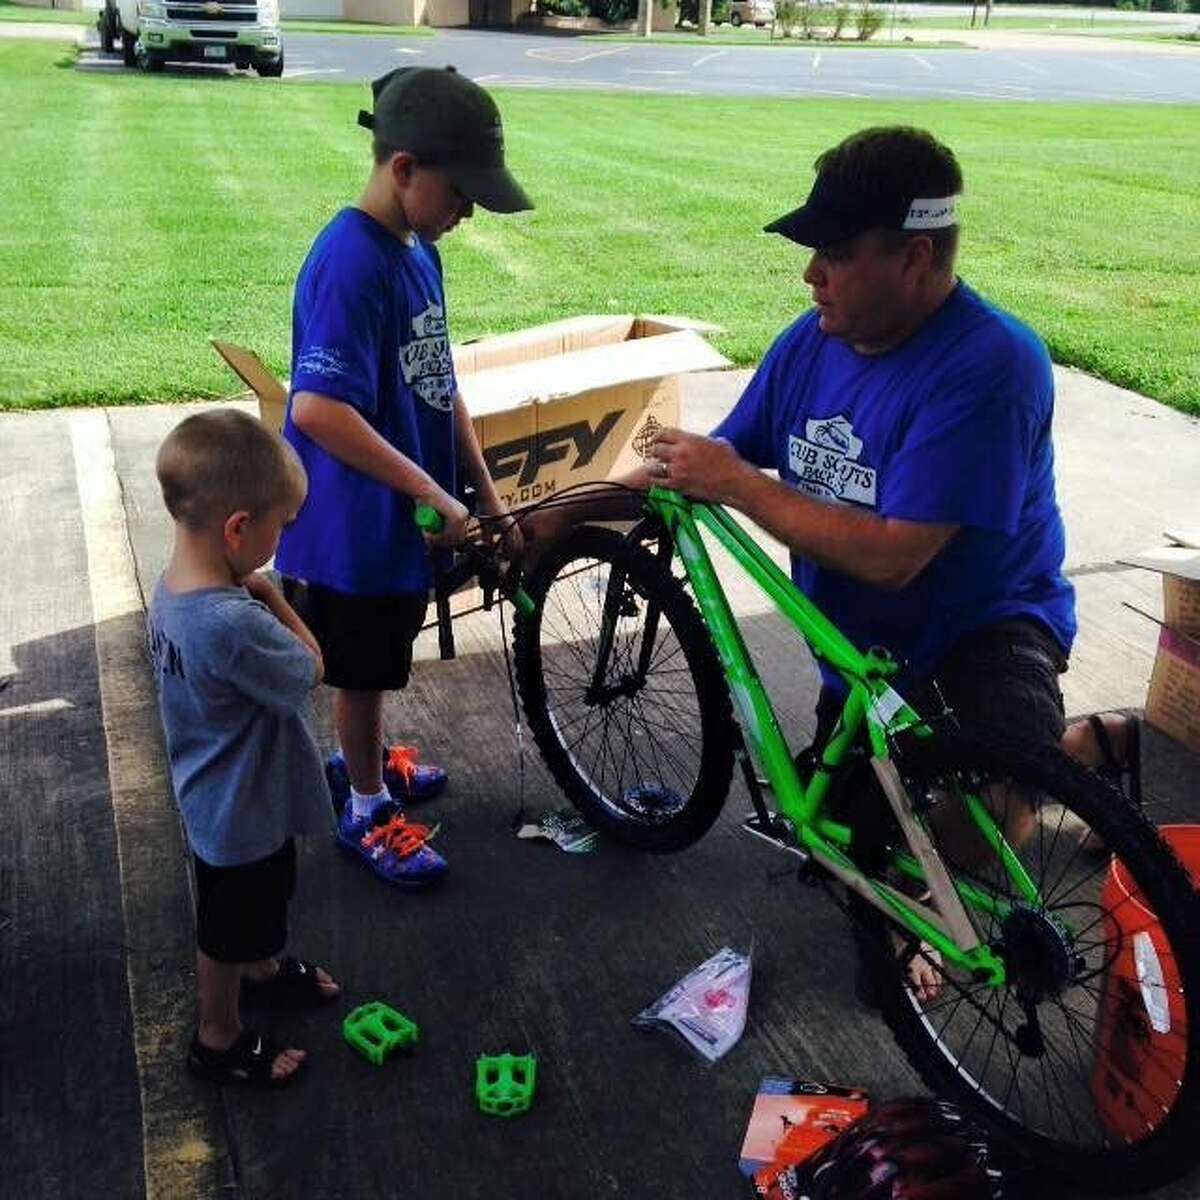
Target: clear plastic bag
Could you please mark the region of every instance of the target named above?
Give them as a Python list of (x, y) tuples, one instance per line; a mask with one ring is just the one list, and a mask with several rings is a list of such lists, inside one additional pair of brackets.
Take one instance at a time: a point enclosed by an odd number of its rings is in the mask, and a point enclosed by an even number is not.
[(722, 1057), (740, 1038), (746, 1024), (752, 969), (751, 953), (743, 954), (726, 946), (692, 971), (633, 1019), (633, 1026), (648, 1029), (661, 1028), (677, 1034), (686, 1044), (706, 1061), (712, 1063)]
[(520, 839), (545, 839), (553, 842), (566, 853), (586, 853), (595, 850), (599, 835), (580, 816), (568, 808), (545, 813), (536, 823), (525, 823), (516, 830), (516, 836)]

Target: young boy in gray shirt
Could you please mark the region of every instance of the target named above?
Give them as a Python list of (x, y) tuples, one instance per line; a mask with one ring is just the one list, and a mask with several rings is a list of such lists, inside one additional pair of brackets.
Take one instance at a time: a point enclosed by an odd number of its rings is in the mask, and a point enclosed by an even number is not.
[(240, 1004), (285, 1007), (316, 1005), (335, 1000), (341, 989), (327, 972), (295, 957), (279, 957), (287, 937), (287, 906), (295, 886), (297, 834), (330, 832), (332, 823), (321, 758), (303, 715), (311, 691), (324, 675), (321, 654), (311, 633), (266, 577), (256, 572), (273, 556), (282, 527), (293, 519), (307, 492), (306, 474), (290, 446), (252, 417), (228, 408), (190, 416), (172, 430), (158, 452), (156, 468), (166, 506), (176, 524), (173, 553), (149, 605), (148, 629), (173, 787), (182, 814), (195, 867), (199, 1021), (186, 1061), (194, 1075), (219, 1082), (275, 1087), (293, 1080), (307, 1052), (279, 1046), (240, 1023)]

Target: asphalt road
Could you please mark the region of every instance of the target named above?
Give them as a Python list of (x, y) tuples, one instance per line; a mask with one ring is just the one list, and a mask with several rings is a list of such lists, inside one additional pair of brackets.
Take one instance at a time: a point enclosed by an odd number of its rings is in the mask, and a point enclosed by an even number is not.
[(1200, 100), (1200, 55), (1165, 55), (1105, 48), (1094, 51), (941, 49), (919, 50), (834, 49), (615, 43), (518, 33), (446, 30), (433, 40), (288, 34), (288, 76), (369, 79), (401, 63), (451, 64), (490, 86), (558, 87), (723, 95), (962, 98), (1104, 102), (1127, 101), (1184, 102)]
[[(401, 64), (452, 65), (490, 86), (745, 96), (965, 99), (1025, 101), (1186, 103), (1200, 101), (1200, 52), (1154, 53), (1159, 47), (1116, 49), (1111, 41), (1094, 50), (1073, 39), (1070, 48), (1055, 48), (1051, 39), (1040, 39), (1044, 45), (980, 49), (878, 49), (615, 43), (567, 36), (476, 30), (442, 30), (433, 38), (286, 33), (287, 79), (369, 80)], [(95, 47), (83, 52), (83, 69), (121, 70), (119, 55), (103, 55)], [(197, 74), (227, 72), (231, 69), (174, 66), (169, 69)]]

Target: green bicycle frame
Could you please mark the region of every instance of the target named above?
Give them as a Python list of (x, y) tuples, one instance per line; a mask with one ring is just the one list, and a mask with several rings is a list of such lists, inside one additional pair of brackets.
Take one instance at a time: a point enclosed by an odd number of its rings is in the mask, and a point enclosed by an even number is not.
[[(718, 653), (739, 715), (748, 749), (768, 781), (781, 814), (790, 822), (798, 846), (885, 914), (975, 978), (999, 986), (1005, 979), (1004, 963), (975, 938), (956, 937), (950, 930), (968, 928), (967, 908), (1004, 916), (1010, 904), (965, 880), (949, 880), (948, 904), (961, 906), (956, 921), (946, 921), (883, 882), (864, 875), (851, 859), (852, 829), (825, 816), (825, 804), (833, 774), (865, 725), (874, 760), (890, 761), (889, 738), (903, 730), (924, 738), (933, 732), (888, 682), (899, 667), (881, 650), (859, 651), (818, 609), (721, 506), (688, 500), (675, 490), (652, 487), (645, 507), (669, 529)], [(803, 783), (700, 534), (701, 525), (711, 533), (798, 631), (815, 653), (841, 675), (850, 689), (838, 722), (808, 783)], [(1039, 903), (1038, 891), (1007, 842), (986, 804), (971, 795), (966, 810), (1010, 876), (1016, 893), (1032, 904)], [(905, 876), (927, 881), (916, 844), (913, 855), (897, 855), (895, 865)]]

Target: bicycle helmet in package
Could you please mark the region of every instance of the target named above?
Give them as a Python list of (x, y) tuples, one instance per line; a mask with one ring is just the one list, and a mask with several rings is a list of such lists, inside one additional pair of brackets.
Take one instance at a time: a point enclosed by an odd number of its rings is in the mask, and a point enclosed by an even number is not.
[(798, 1170), (791, 1194), (798, 1200), (1001, 1200), (1003, 1193), (1001, 1173), (991, 1162), (987, 1142), (979, 1130), (969, 1123), (955, 1106), (930, 1097), (897, 1099), (872, 1109)]

